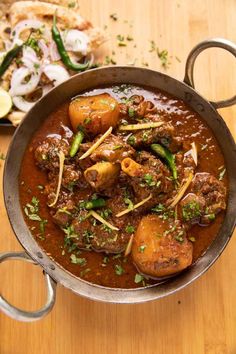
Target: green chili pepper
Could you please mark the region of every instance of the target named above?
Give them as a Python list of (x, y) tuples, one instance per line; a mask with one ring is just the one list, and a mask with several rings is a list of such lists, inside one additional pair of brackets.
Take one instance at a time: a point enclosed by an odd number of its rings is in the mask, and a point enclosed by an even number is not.
[(105, 206), (105, 202), (106, 203), (104, 199), (102, 198), (97, 198), (99, 199), (95, 199), (84, 203), (84, 208), (87, 209), (92, 209), (101, 207)]
[(15, 59), (22, 49), (23, 46), (22, 45), (20, 46), (16, 46), (7, 53), (2, 62), (0, 66), (0, 77), (2, 77), (5, 72), (8, 68), (14, 59)]
[(70, 157), (74, 157), (78, 151), (81, 143), (82, 143), (82, 141), (84, 137), (84, 134), (81, 130), (77, 132), (74, 137), (70, 150)]
[(66, 67), (67, 66), (70, 69), (76, 71), (81, 71), (86, 70), (89, 66), (89, 62), (82, 64), (76, 64), (72, 62), (70, 58), (68, 53), (65, 48), (60, 32), (56, 24), (56, 12), (54, 15), (53, 22), (52, 33), (52, 37), (55, 42), (62, 61)]
[(174, 155), (166, 148), (159, 144), (152, 144), (151, 147), (151, 149), (161, 157), (166, 160), (167, 164), (168, 164), (170, 169), (171, 169), (173, 176), (173, 177), (176, 181), (177, 177), (177, 168), (176, 168)]

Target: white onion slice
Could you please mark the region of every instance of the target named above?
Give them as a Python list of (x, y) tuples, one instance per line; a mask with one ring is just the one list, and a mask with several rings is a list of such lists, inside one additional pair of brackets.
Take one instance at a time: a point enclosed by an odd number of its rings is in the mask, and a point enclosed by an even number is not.
[(64, 40), (64, 44), (67, 51), (78, 52), (85, 56), (87, 54), (88, 50), (89, 38), (84, 32), (74, 29), (67, 31), (65, 31), (63, 36)]
[(13, 99), (12, 100), (14, 104), (20, 111), (27, 112), (32, 108), (35, 103), (36, 102), (30, 102), (26, 101), (23, 97), (19, 96), (15, 96), (11, 98)]
[[(13, 29), (11, 33), (11, 40), (12, 38), (14, 43), (18, 40), (19, 40), (20, 35), (24, 30), (31, 29), (41, 29), (45, 37), (45, 34), (48, 39), (49, 35), (49, 31), (41, 21), (37, 20), (27, 19), (29, 20), (24, 20), (19, 22)], [(24, 41), (21, 41), (21, 45), (23, 42)]]
[(55, 64), (49, 64), (45, 66), (43, 70), (44, 74), (49, 78), (49, 80), (53, 81), (53, 82), (55, 86), (67, 80), (70, 76), (66, 69), (63, 67), (59, 65)]
[[(13, 73), (11, 81), (11, 88), (9, 92), (10, 92), (11, 96), (23, 96), (29, 94), (35, 90), (39, 82), (41, 74), (41, 72), (37, 72), (31, 73), (29, 69), (25, 67), (21, 67), (21, 68), (15, 70)], [(30, 74), (31, 76), (28, 82), (24, 83), (24, 81)]]
[(48, 56), (49, 58), (49, 50), (48, 46), (47, 46), (45, 41), (42, 39), (41, 38), (38, 42), (38, 45), (43, 54), (43, 60), (44, 62), (48, 61), (49, 64)]
[(50, 56), (52, 61), (57, 61), (61, 59), (59, 58), (61, 58), (59, 53), (57, 49), (57, 47), (54, 41), (52, 41), (49, 47)]
[(32, 72), (37, 71), (40, 67), (41, 66), (40, 61), (37, 56), (36, 52), (32, 48), (28, 46), (24, 46), (23, 50), (22, 61), (25, 66)]

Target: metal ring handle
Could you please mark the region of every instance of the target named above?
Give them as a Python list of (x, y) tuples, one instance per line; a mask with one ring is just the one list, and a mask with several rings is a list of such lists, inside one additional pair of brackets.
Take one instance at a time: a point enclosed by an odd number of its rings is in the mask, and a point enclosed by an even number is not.
[[(195, 61), (199, 54), (207, 48), (216, 47), (224, 49), (228, 51), (236, 57), (236, 44), (228, 40), (220, 38), (213, 38), (215, 39), (210, 39), (202, 42), (197, 45), (193, 48), (189, 54), (186, 62), (184, 82), (190, 86), (194, 88), (194, 81), (193, 74)], [(234, 104), (236, 104), (236, 95), (229, 99), (216, 102), (210, 101), (210, 102), (214, 107), (216, 109), (230, 106)]]
[[(56, 283), (49, 275), (44, 273), (47, 289), (47, 300), (45, 305), (40, 309), (36, 311), (29, 312), (19, 309), (12, 305), (0, 294), (0, 309), (7, 315), (13, 319), (26, 322), (30, 322), (34, 321), (39, 320), (49, 313), (52, 309), (55, 303), (56, 297)], [(8, 253), (4, 253), (0, 254), (0, 263), (9, 260), (23, 260), (35, 264), (33, 260), (24, 252), (10, 252)]]

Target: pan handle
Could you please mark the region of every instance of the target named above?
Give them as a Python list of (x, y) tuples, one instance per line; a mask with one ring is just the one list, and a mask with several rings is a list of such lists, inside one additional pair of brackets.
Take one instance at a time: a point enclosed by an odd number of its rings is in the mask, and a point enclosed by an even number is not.
[[(220, 38), (214, 38), (212, 39), (206, 40), (200, 43), (193, 48), (189, 54), (186, 62), (184, 82), (190, 86), (194, 88), (194, 81), (193, 74), (195, 61), (199, 54), (203, 51), (208, 48), (216, 47), (224, 49), (228, 51), (233, 54), (236, 59), (236, 44), (228, 40)], [(210, 101), (210, 102), (213, 106), (216, 109), (230, 106), (234, 104), (236, 104), (236, 95), (228, 99), (216, 102)]]
[[(44, 273), (45, 277), (45, 280), (47, 288), (47, 300), (45, 305), (40, 309), (36, 311), (29, 312), (19, 309), (12, 305), (0, 294), (0, 310), (13, 319), (26, 322), (30, 322), (34, 321), (39, 320), (49, 313), (52, 309), (55, 303), (56, 295), (56, 283), (48, 274)], [(0, 253), (0, 263), (9, 260), (23, 260), (35, 264), (33, 260), (24, 252), (11, 252), (7, 253)]]

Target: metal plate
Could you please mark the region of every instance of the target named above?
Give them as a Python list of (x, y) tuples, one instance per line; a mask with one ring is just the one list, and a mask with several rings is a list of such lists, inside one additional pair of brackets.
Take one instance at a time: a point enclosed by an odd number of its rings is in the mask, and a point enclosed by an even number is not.
[[(175, 292), (189, 284), (207, 270), (219, 256), (227, 244), (235, 227), (236, 213), (236, 173), (235, 169), (236, 163), (236, 150), (235, 143), (225, 123), (213, 106), (186, 84), (164, 74), (147, 69), (134, 67), (120, 67), (119, 66), (94, 69), (75, 76), (51, 91), (38, 101), (15, 132), (5, 163), (4, 178), (4, 197), (9, 218), (13, 229), (19, 241), (33, 259), (40, 264), (51, 277), (61, 284), (78, 294), (96, 300), (120, 303), (137, 303), (160, 298)], [(18, 177), (24, 152), (33, 134), (52, 111), (65, 101), (83, 91), (103, 85), (122, 84), (120, 83), (143, 85), (162, 90), (184, 101), (205, 120), (212, 130), (218, 141), (224, 154), (229, 178), (229, 194), (227, 211), (223, 224), (218, 234), (210, 247), (202, 257), (191, 267), (177, 276), (157, 286), (135, 289), (113, 289), (91, 284), (74, 276), (48, 257), (38, 244), (31, 234), (24, 220), (19, 201)]]

